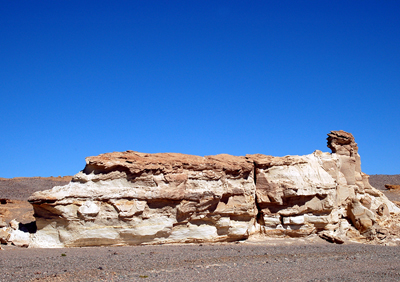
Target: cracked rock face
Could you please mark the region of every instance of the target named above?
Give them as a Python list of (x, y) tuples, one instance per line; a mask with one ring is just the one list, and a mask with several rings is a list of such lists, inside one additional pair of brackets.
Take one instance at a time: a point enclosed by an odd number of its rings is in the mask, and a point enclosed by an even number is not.
[(202, 157), (179, 154), (146, 154), (129, 151), (128, 152), (104, 154), (86, 159), (87, 164), (84, 170), (76, 175), (68, 185), (37, 193), (29, 199), (34, 207), (38, 230), (31, 246), (38, 247), (86, 246), (95, 245), (117, 245), (151, 243), (196, 242), (212, 242), (244, 239), (249, 236), (249, 231), (255, 223), (257, 212), (256, 204), (253, 162), (247, 158), (224, 155)]
[(201, 157), (172, 153), (147, 154), (130, 151), (104, 154), (86, 158), (86, 168), (77, 174), (68, 185), (34, 193), (29, 200), (33, 204), (38, 229), (31, 242), (30, 247), (55, 247), (203, 242), (233, 241), (245, 239), (252, 235), (271, 236), (307, 236), (314, 233), (333, 242), (342, 242), (346, 240), (385, 240), (391, 236), (387, 228), (388, 221), (400, 210), (380, 192), (369, 185), (368, 176), (361, 171), (357, 145), (352, 135), (343, 131), (332, 131), (328, 136), (328, 147), (332, 149), (332, 154), (318, 151), (306, 156), (275, 157), (263, 155), (248, 155), (241, 157), (222, 155)]

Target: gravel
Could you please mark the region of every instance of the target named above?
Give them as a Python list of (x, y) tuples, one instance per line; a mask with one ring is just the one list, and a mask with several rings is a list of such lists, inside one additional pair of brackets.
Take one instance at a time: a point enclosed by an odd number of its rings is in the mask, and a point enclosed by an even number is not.
[(313, 242), (282, 240), (268, 242), (182, 245), (141, 246), (53, 249), (19, 249), (11, 246), (0, 252), (0, 281), (159, 281), (326, 281), (400, 281), (400, 247), (353, 244), (336, 245), (319, 241)]

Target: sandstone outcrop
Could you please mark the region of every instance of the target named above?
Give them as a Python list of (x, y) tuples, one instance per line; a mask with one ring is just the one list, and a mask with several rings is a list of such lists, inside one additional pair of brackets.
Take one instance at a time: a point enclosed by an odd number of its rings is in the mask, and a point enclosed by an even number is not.
[(56, 187), (51, 190), (36, 193), (29, 199), (34, 207), (38, 231), (32, 246), (66, 246), (155, 243), (218, 241), (235, 240), (247, 238), (251, 227), (255, 224), (256, 214), (254, 172), (252, 161), (244, 157), (237, 157), (225, 155), (202, 157), (179, 154), (146, 154), (129, 151), (128, 152), (105, 154), (95, 157), (88, 157), (85, 169), (73, 177), (72, 183), (62, 187)]
[(273, 157), (259, 154), (242, 156), (219, 155), (203, 157), (172, 153), (148, 154), (129, 151), (104, 154), (86, 158), (86, 168), (74, 176), (68, 185), (34, 193), (29, 200), (34, 207), (37, 229), (29, 247), (56, 247), (201, 242), (211, 242), (241, 240), (253, 235), (264, 236), (305, 236), (316, 234), (332, 242), (341, 243), (347, 240), (376, 241), (388, 240), (395, 235), (389, 229), (398, 223), (392, 219), (400, 210), (379, 191), (369, 185), (368, 176), (361, 172), (361, 164), (357, 146), (352, 135), (343, 131), (332, 131), (328, 136), (328, 146), (333, 153), (316, 152), (305, 156)]
[(8, 226), (7, 225), (7, 224), (3, 218), (4, 217), (0, 217), (0, 228)]
[(0, 231), (0, 244), (12, 244), (16, 246), (23, 247), (27, 247), (30, 245), (32, 238), (32, 233), (36, 230), (28, 230), (28, 228), (32, 227), (32, 224), (22, 224), (14, 219), (9, 222), (9, 224), (5, 223), (1, 226)]
[(400, 190), (400, 185), (385, 184), (385, 188), (389, 190)]

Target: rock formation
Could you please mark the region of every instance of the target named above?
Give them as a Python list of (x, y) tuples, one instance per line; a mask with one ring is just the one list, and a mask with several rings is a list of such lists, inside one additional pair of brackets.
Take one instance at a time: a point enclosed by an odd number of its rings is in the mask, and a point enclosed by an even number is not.
[(201, 242), (211, 242), (241, 240), (253, 235), (264, 236), (305, 236), (316, 234), (330, 241), (340, 243), (347, 240), (376, 241), (387, 240), (396, 235), (390, 233), (391, 224), (398, 224), (392, 219), (400, 210), (379, 191), (369, 185), (368, 176), (361, 172), (360, 158), (357, 145), (352, 135), (343, 131), (332, 131), (328, 136), (328, 145), (333, 154), (318, 151), (306, 156), (273, 157), (259, 154), (242, 157), (223, 155), (201, 157), (174, 153), (147, 154), (130, 151), (104, 154), (87, 158), (84, 170), (75, 175), (69, 184), (33, 194), (28, 201), (34, 206), (37, 230), (29, 247), (56, 247)]
[(400, 190), (400, 185), (386, 184), (385, 183), (385, 188), (389, 190)]
[(15, 220), (11, 220), (9, 223), (9, 227), (4, 221), (1, 225), (0, 232), (0, 243), (3, 244), (12, 244), (16, 246), (23, 247), (28, 247), (31, 241), (32, 237), (30, 233), (33, 230), (28, 230), (28, 228), (30, 224), (25, 225), (20, 223)]

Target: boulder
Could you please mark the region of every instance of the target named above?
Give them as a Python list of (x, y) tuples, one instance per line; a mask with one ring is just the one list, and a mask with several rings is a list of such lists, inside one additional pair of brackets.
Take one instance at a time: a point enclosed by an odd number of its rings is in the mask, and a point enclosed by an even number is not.
[(344, 239), (340, 237), (335, 235), (332, 231), (323, 231), (319, 233), (319, 236), (323, 239), (328, 241), (329, 242), (338, 244), (342, 244), (346, 241)]
[(5, 227), (9, 226), (8, 225), (2, 216), (1, 218), (0, 216), (0, 228)]
[(385, 184), (385, 188), (389, 190), (400, 190), (400, 185)]
[(12, 229), (17, 230), (19, 229), (19, 222), (14, 219), (10, 221), (9, 224)]
[[(8, 244), (11, 243), (16, 246), (23, 247), (28, 247), (31, 241), (31, 235), (28, 230), (24, 227), (26, 225), (21, 224), (17, 221), (14, 219), (10, 221), (10, 226), (8, 227), (4, 227), (0, 229), (0, 243), (4, 244)], [(22, 229), (19, 228), (21, 225)]]
[(3, 244), (7, 244), (9, 240), (10, 234), (7, 229), (8, 228), (4, 227), (0, 229), (0, 243)]
[(381, 192), (369, 185), (368, 176), (361, 172), (361, 163), (357, 145), (352, 134), (342, 131), (332, 131), (328, 136), (328, 147), (332, 149), (332, 153), (317, 151), (309, 155), (277, 157), (258, 154), (242, 156), (219, 155), (202, 157), (173, 153), (148, 154), (131, 151), (109, 153), (86, 158), (86, 167), (72, 178), (69, 184), (34, 193), (29, 199), (35, 211), (37, 230), (29, 247), (58, 247), (202, 242), (212, 242), (242, 240), (254, 235), (301, 237), (316, 233), (327, 240), (338, 243), (348, 240), (368, 240), (372, 241), (387, 240), (390, 236), (381, 225), (390, 216), (400, 213), (400, 209), (386, 198)]
[(360, 232), (362, 234), (372, 229), (376, 221), (376, 217), (374, 212), (365, 207), (355, 198), (354, 198), (350, 204), (349, 202), (349, 205), (348, 214), (351, 219), (353, 224)]
[(12, 243), (14, 245), (20, 247), (28, 247), (31, 241), (31, 237), (30, 233), (21, 231), (22, 230), (14, 230), (12, 229), (9, 236), (8, 241)]

